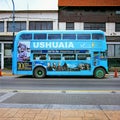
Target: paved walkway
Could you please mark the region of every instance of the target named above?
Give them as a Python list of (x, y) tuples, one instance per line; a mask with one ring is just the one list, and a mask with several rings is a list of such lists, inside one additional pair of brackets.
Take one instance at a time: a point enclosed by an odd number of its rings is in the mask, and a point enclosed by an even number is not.
[[(108, 109), (110, 110), (100, 109), (98, 110), (97, 108), (96, 110), (94, 109), (63, 109), (64, 108), (58, 109), (49, 109), (41, 108), (37, 109), (33, 108), (34, 109), (28, 108), (11, 108), (7, 107), (5, 108), (0, 108), (0, 120), (120, 120), (120, 110), (114, 110)], [(4, 76), (12, 76), (12, 75), (11, 71), (3, 71), (2, 74)], [(112, 77), (114, 74), (115, 73), (111, 73)]]
[(0, 120), (120, 120), (120, 111), (97, 110), (73, 110), (57, 109), (27, 109), (11, 108), (0, 108)]

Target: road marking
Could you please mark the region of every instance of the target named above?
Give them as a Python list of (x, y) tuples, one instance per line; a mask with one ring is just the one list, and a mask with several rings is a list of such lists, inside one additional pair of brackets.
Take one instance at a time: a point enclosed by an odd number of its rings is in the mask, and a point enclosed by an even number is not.
[(0, 89), (0, 92), (13, 92), (14, 94), (18, 92), (21, 93), (65, 93), (72, 94), (70, 93), (83, 94), (87, 94), (85, 93), (91, 94), (89, 93), (93, 94), (97, 94), (95, 93), (99, 94), (114, 93), (120, 93), (120, 90), (21, 90), (7, 89)]
[(2, 102), (7, 99), (11, 97), (17, 93), (9, 92), (1, 96), (0, 97), (0, 102)]

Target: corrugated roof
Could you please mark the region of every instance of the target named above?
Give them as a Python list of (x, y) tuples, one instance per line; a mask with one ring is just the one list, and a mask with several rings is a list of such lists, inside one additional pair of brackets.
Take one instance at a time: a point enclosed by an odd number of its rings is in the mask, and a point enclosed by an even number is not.
[(120, 0), (58, 0), (58, 6), (92, 6), (90, 7), (95, 6), (120, 6)]

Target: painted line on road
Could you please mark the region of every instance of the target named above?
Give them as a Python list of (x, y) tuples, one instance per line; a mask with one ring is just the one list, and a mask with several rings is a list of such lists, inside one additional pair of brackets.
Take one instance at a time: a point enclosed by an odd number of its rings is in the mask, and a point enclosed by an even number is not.
[(68, 94), (66, 93), (71, 94), (87, 94), (85, 93), (91, 94), (89, 93), (94, 94), (103, 94), (110, 93), (108, 94), (113, 93), (120, 93), (120, 90), (22, 90), (8, 89), (0, 89), (0, 92), (9, 92), (18, 93), (16, 92), (23, 93), (64, 93)]
[(17, 93), (10, 92), (5, 94), (1, 96), (0, 97), (0, 102), (2, 102), (7, 99), (11, 97)]

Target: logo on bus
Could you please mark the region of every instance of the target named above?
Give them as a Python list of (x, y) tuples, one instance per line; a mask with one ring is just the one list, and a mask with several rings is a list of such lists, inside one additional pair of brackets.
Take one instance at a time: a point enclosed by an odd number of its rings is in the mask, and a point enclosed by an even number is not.
[(74, 48), (74, 44), (71, 42), (33, 42), (33, 48), (37, 48), (35, 49), (40, 48)]

